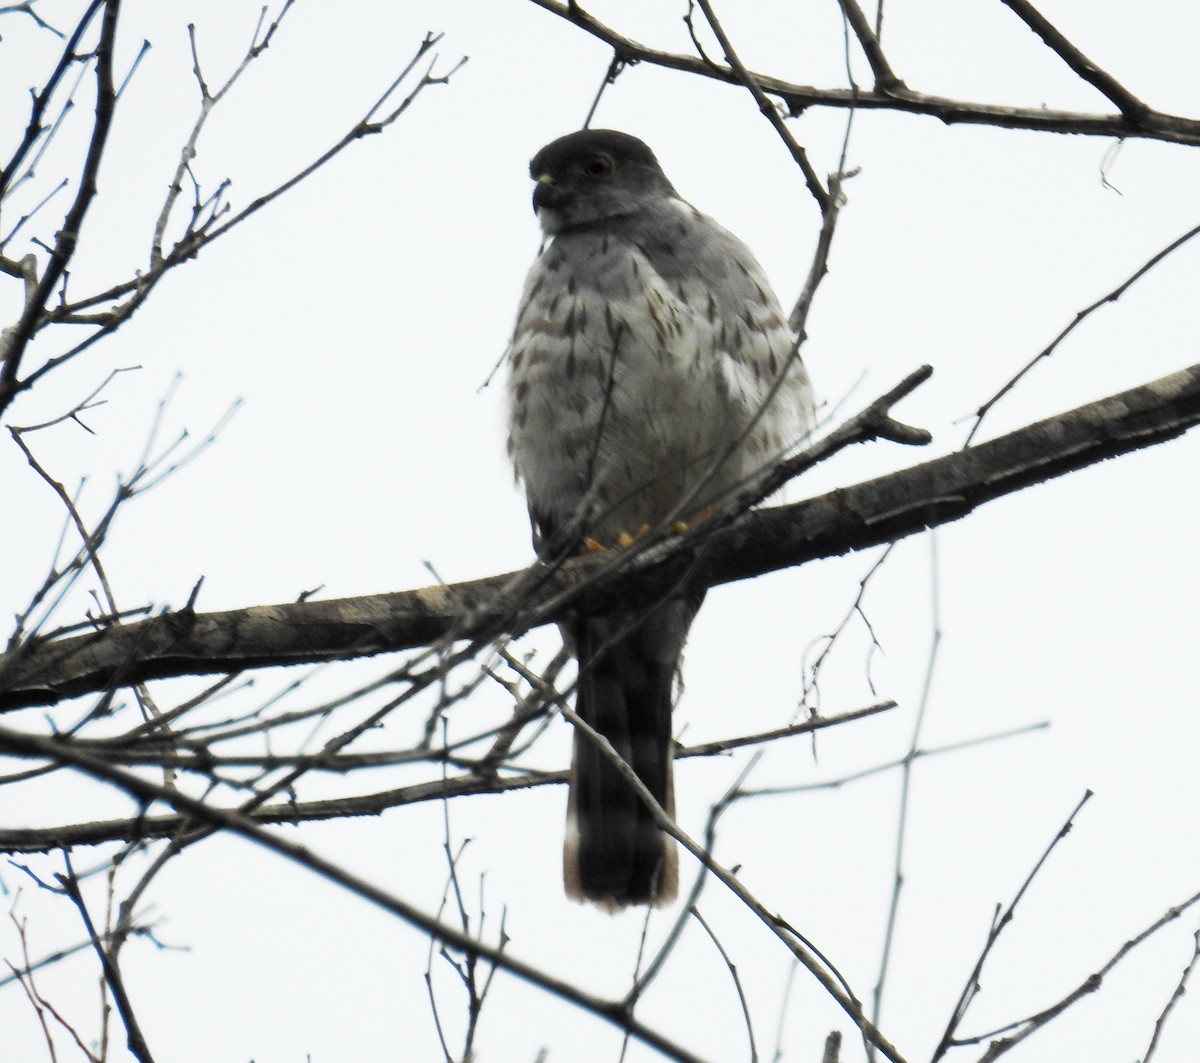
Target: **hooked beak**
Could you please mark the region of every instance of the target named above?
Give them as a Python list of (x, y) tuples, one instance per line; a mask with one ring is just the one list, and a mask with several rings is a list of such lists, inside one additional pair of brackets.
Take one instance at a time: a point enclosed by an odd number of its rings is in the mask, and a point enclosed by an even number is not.
[(556, 186), (554, 178), (548, 173), (538, 175), (532, 201), (535, 214), (542, 208), (554, 209), (561, 205), (563, 194)]

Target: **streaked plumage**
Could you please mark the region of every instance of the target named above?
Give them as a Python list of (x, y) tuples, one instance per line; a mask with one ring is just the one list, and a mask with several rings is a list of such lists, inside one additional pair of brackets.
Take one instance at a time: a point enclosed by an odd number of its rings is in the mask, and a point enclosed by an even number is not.
[[(620, 533), (696, 517), (728, 503), (746, 481), (777, 460), (812, 427), (812, 392), (783, 313), (754, 257), (742, 242), (680, 198), (643, 142), (616, 131), (590, 130), (563, 137), (540, 151), (531, 164), (538, 218), (550, 240), (530, 270), (509, 351), (510, 456), (525, 490), (536, 535), (545, 544), (574, 532), (611, 546)], [(569, 630), (580, 664), (576, 707), (582, 717), (606, 735), (664, 807), (672, 809), (670, 720), (675, 676), (688, 629), (704, 592), (681, 586), (678, 595), (647, 612), (583, 619)], [(639, 903), (666, 903), (676, 893), (676, 853), (634, 793), (586, 737), (576, 735), (563, 872), (569, 895), (613, 908)]]

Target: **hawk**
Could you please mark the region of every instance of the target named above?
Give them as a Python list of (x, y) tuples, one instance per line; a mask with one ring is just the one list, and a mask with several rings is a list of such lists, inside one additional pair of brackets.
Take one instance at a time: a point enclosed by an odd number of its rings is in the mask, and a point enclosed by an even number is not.
[[(547, 240), (528, 275), (508, 353), (509, 455), (525, 490), (537, 544), (558, 552), (582, 549), (585, 540), (610, 546), (648, 529), (694, 520), (730, 505), (740, 489), (787, 452), (813, 425), (813, 395), (792, 331), (757, 261), (741, 241), (680, 197), (646, 144), (622, 131), (584, 130), (554, 140), (531, 161), (534, 208)], [(577, 713), (608, 739), (668, 814), (673, 811), (671, 718), (675, 680), (687, 633), (705, 590), (684, 585), (650, 609), (571, 620), (563, 631), (578, 660)], [(677, 852), (637, 795), (594, 741), (575, 733), (563, 860), (566, 894), (613, 911), (632, 904), (665, 904), (677, 895)]]

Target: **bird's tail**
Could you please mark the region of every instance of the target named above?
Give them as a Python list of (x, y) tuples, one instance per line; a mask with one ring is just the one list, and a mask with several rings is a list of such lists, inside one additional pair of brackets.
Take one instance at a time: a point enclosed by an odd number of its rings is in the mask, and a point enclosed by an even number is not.
[[(581, 718), (606, 738), (668, 814), (673, 814), (671, 711), (675, 678), (686, 635), (699, 602), (675, 598), (633, 618), (628, 614), (582, 619), (574, 629), (579, 671), (576, 705)], [(658, 829), (648, 808), (596, 743), (583, 733), (575, 733), (569, 793), (567, 830), (564, 848), (564, 882), (568, 896), (614, 910), (637, 904), (661, 905), (673, 900), (678, 890), (678, 860), (675, 843)]]

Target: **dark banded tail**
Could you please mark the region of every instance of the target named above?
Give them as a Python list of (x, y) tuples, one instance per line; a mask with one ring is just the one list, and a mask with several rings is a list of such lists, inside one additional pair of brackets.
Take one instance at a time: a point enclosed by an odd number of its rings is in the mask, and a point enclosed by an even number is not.
[[(625, 614), (584, 619), (575, 624), (574, 632), (579, 668), (576, 708), (583, 720), (604, 735), (668, 814), (673, 814), (671, 715), (676, 672), (688, 629), (699, 602), (675, 599), (635, 617)], [(675, 842), (658, 829), (648, 808), (600, 748), (584, 733), (575, 734), (564, 850), (564, 879), (567, 895), (614, 911), (630, 905), (670, 903), (678, 891), (678, 859)]]

